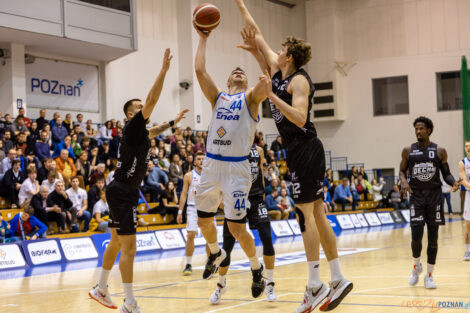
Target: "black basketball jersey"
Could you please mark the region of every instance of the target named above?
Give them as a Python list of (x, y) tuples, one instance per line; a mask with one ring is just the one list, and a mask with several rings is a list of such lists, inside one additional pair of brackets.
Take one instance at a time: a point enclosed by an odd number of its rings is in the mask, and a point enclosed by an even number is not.
[(114, 175), (115, 180), (132, 186), (138, 189), (145, 175), (151, 152), (150, 147), (150, 141), (148, 137), (148, 131), (146, 128), (146, 122), (140, 110), (124, 127), (122, 136), (118, 152), (118, 157), (117, 168)]
[(306, 123), (302, 128), (300, 128), (286, 118), (276, 106), (270, 100), (270, 105), (273, 118), (284, 143), (288, 149), (291, 142), (299, 140), (303, 140), (316, 137), (317, 133), (313, 123), (310, 120), (312, 105), (313, 104), (314, 86), (309, 76), (304, 69), (300, 69), (290, 76), (283, 80), (281, 71), (278, 71), (272, 78), (272, 82), (273, 92), (280, 98), (288, 104), (292, 106), (292, 95), (288, 93), (287, 88), (293, 78), (298, 75), (303, 75), (308, 81), (310, 88), (308, 99), (308, 111)]
[(411, 189), (433, 189), (441, 186), (440, 173), (441, 161), (438, 155), (437, 144), (431, 142), (428, 147), (421, 147), (416, 143), (412, 143), (408, 161), (408, 168), (410, 180), (409, 183)]
[(256, 196), (261, 196), (264, 194), (263, 179), (261, 168), (262, 164), (260, 164), (261, 160), (260, 156), (256, 148), (255, 143), (251, 148), (250, 153), (248, 156), (248, 160), (250, 164), (251, 168), (252, 185), (249, 193), (249, 197)]

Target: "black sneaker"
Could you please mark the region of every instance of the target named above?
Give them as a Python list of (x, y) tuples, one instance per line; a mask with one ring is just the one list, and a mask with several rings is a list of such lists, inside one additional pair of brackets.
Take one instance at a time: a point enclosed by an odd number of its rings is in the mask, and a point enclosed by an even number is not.
[(192, 273), (192, 268), (191, 264), (186, 264), (186, 266), (183, 272), (183, 275), (186, 276), (190, 276)]
[(252, 288), (252, 296), (255, 298), (259, 297), (263, 292), (265, 288), (266, 282), (262, 275), (263, 271), (263, 266), (262, 263), (260, 269), (254, 270), (252, 268), (252, 272), (253, 280), (251, 290)]
[(216, 254), (210, 254), (206, 263), (205, 269), (203, 273), (203, 279), (210, 279), (218, 270), (220, 263), (225, 259), (227, 254), (226, 253), (224, 249), (220, 249), (218, 253)]

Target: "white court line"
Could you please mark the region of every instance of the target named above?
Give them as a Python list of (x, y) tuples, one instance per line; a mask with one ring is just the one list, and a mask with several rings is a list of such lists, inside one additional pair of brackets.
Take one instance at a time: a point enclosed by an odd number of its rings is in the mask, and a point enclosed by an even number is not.
[[(246, 302), (239, 304), (226, 307), (224, 307), (217, 309), (209, 311), (203, 312), (205, 313), (209, 313), (221, 311), (242, 306), (259, 302), (264, 301), (266, 301), (267, 300), (263, 298), (263, 299), (256, 300), (248, 302)], [(280, 295), (277, 296), (278, 298), (281, 297), (293, 294), (291, 293), (288, 293)]]

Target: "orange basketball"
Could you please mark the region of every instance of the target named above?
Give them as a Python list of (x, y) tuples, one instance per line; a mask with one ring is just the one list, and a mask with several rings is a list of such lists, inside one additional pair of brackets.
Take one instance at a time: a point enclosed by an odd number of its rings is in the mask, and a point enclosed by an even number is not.
[(219, 25), (220, 21), (220, 12), (218, 8), (214, 5), (209, 3), (205, 3), (200, 5), (194, 10), (193, 15), (193, 20), (196, 26), (201, 30), (206, 31), (210, 31), (214, 29)]

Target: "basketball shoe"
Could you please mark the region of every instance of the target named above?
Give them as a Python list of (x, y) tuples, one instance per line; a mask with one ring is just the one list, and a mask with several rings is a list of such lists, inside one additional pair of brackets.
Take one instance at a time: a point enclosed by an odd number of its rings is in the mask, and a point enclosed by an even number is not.
[(109, 293), (108, 289), (104, 290), (101, 290), (96, 284), (96, 286), (92, 288), (89, 292), (89, 294), (90, 298), (91, 298), (99, 303), (104, 306), (111, 309), (116, 309), (118, 308), (114, 302), (113, 302)]
[(219, 283), (217, 283), (216, 289), (212, 294), (210, 297), (210, 303), (215, 305), (220, 303), (222, 295), (226, 292), (228, 288), (226, 284), (223, 286)]
[(205, 266), (205, 269), (203, 273), (203, 279), (210, 279), (217, 271), (221, 262), (225, 259), (227, 254), (226, 253), (224, 249), (220, 249), (218, 253), (217, 254), (213, 254), (211, 253), (208, 258), (207, 262)]
[(317, 305), (321, 303), (330, 293), (330, 289), (326, 285), (322, 283), (321, 287), (315, 288), (310, 288), (307, 286), (304, 294), (304, 298), (303, 303), (299, 305), (299, 307), (295, 311), (295, 313), (309, 313), (315, 309)]
[(342, 280), (338, 280), (329, 282), (330, 291), (326, 302), (323, 303), (320, 308), (320, 311), (329, 311), (335, 309), (353, 288), (353, 283), (345, 278), (340, 279)]
[(137, 304), (137, 301), (134, 300), (131, 304), (126, 304), (124, 299), (124, 303), (122, 307), (121, 308), (120, 312), (123, 313), (142, 313), (140, 308)]
[(274, 288), (275, 283), (273, 282), (269, 282), (266, 286), (265, 292), (267, 297), (267, 299), (269, 302), (273, 302), (277, 300), (277, 299)]
[(433, 280), (433, 277), (431, 273), (430, 273), (424, 277), (424, 285), (426, 289), (436, 289), (437, 287)]
[(266, 285), (266, 282), (262, 275), (263, 271), (263, 266), (261, 263), (261, 267), (259, 269), (255, 270), (252, 269), (252, 275), (253, 279), (251, 288), (253, 297), (256, 298), (260, 296), (264, 290)]
[(409, 285), (414, 286), (416, 285), (419, 279), (419, 276), (423, 270), (423, 267), (421, 263), (420, 262), (418, 266), (414, 265), (412, 271), (412, 273), (409, 279)]
[(183, 272), (183, 275), (186, 276), (190, 276), (192, 273), (192, 268), (191, 264), (186, 264), (186, 266)]
[(465, 252), (463, 259), (465, 261), (470, 261), (470, 252)]

